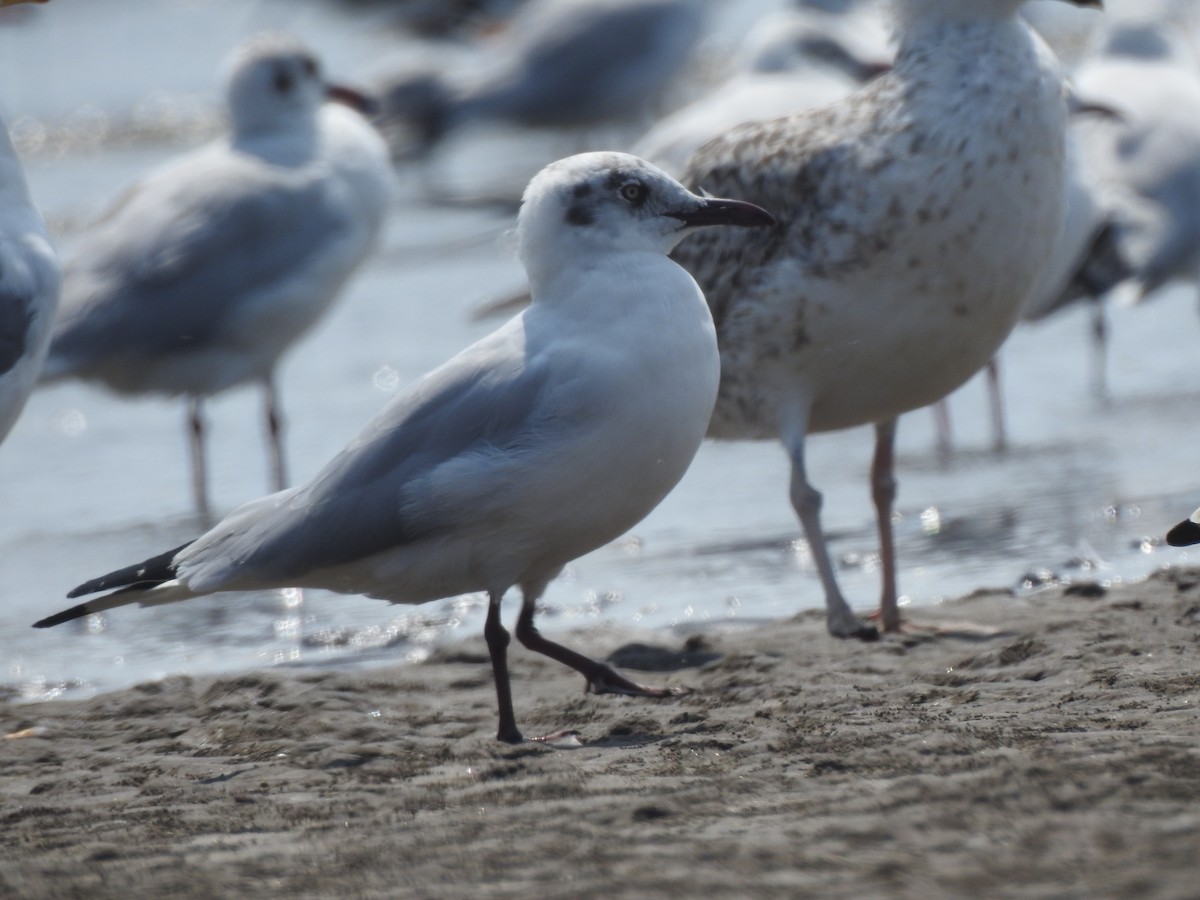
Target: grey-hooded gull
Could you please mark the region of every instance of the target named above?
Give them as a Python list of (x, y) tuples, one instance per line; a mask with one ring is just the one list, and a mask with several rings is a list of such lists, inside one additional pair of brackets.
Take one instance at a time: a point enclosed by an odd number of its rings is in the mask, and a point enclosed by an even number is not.
[[(880, 534), (883, 629), (900, 630), (892, 520), (895, 493), (893, 446), (898, 415), (946, 396), (986, 363), (1010, 332), (1059, 232), (1064, 204), (1064, 136), (1067, 114), (1063, 83), (1053, 56), (1018, 17), (1022, 0), (893, 0), (899, 46), (893, 70), (844, 100), (814, 111), (734, 129), (696, 151), (682, 179), (691, 186), (771, 205), (781, 221), (769, 234), (699, 234), (680, 245), (674, 257), (697, 278), (713, 311), (721, 349), (721, 387), (709, 435), (727, 439), (779, 439), (791, 460), (790, 498), (803, 527), (824, 590), (829, 632), (838, 636), (875, 637), (878, 631), (857, 618), (840, 590), (820, 519), (821, 497), (806, 469), (805, 444), (809, 434), (867, 424), (875, 426), (876, 446), (870, 477)], [(1097, 7), (1095, 0), (1065, 0)]]
[(36, 382), (46, 353), (59, 294), (60, 274), (58, 262), (41, 216), (32, 203), (22, 168), (4, 123), (0, 120), (0, 442), (9, 433)]
[(266, 35), (241, 46), (231, 61), (226, 91), (232, 133), (155, 171), (123, 195), (112, 210), (84, 238), (65, 266), (62, 307), (45, 367), (44, 381), (75, 378), (99, 382), (123, 394), (157, 393), (187, 398), (195, 503), (201, 515), (208, 517), (203, 403), (206, 398), (243, 383), (260, 383), (264, 389), (274, 486), (282, 489), (287, 481), (274, 370), (281, 355), (318, 321), (373, 246), (383, 221), (393, 178), (384, 141), (361, 115), (344, 103), (326, 103), (326, 99), (362, 100), (354, 91), (326, 84), (313, 53), (290, 38)]
[(852, 16), (836, 16), (796, 10), (767, 17), (758, 23), (742, 44), (743, 64), (732, 77), (690, 104), (660, 119), (631, 149), (675, 176), (682, 172), (691, 153), (710, 140), (743, 123), (771, 119), (828, 104), (846, 96), (890, 67), (891, 54), (882, 21), (866, 9)]
[(507, 667), (508, 634), (500, 621), (501, 599), (510, 586), (519, 586), (524, 597), (515, 632), (522, 644), (582, 672), (591, 691), (663, 696), (667, 691), (639, 686), (607, 667), (541, 636), (533, 623), (536, 601), (567, 562), (614, 539), (643, 518), (679, 481), (702, 441), (718, 388), (718, 352), (711, 316), (695, 281), (666, 255), (687, 232), (704, 225), (767, 226), (775, 221), (757, 205), (695, 196), (657, 168), (625, 153), (591, 153), (550, 164), (528, 185), (518, 223), (519, 252), (530, 280), (533, 303), (508, 323), (416, 382), (386, 408), (309, 483), (247, 504), (188, 545), (83, 584), (68, 596), (112, 592), (36, 623), (41, 628), (127, 604), (156, 605), (222, 591), (308, 586), (414, 604), (478, 590), (490, 595), (485, 632), (497, 684), (500, 741), (522, 741), (513, 712)]

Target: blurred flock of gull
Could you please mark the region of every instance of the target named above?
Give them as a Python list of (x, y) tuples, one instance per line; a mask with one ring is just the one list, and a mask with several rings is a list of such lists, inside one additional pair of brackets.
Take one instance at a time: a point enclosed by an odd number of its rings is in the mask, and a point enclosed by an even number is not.
[[(510, 236), (521, 188), (546, 161), (586, 149), (628, 149), (678, 174), (687, 155), (704, 141), (748, 119), (769, 118), (836, 100), (887, 68), (889, 32), (875, 0), (354, 0), (105, 0), (104, 4), (57, 1), (0, 10), (0, 110), (58, 250), (66, 260), (124, 190), (160, 164), (211, 139), (225, 128), (220, 66), (239, 43), (265, 30), (292, 34), (313, 48), (328, 76), (373, 96), (396, 170), (380, 239), (326, 316), (284, 356), (278, 371), (292, 481), (313, 475), (394, 392), (490, 329), (524, 285)], [(1051, 2), (1030, 2), (1025, 13), (1061, 57), (1075, 85), (1069, 233), (1026, 318), (999, 354), (995, 387), (981, 374), (937, 410), (905, 415), (898, 437), (900, 593), (917, 606), (987, 587), (1033, 593), (1051, 582), (1130, 580), (1195, 556), (1164, 545), (1161, 535), (1200, 500), (1194, 453), (1199, 395), (1190, 364), (1200, 343), (1200, 5), (1193, 0), (1107, 0), (1104, 14)], [(0, 452), (0, 686), (22, 697), (76, 696), (166, 674), (223, 671), (259, 665), (352, 665), (420, 658), (440, 639), (479, 632), (487, 598), (473, 595), (412, 608), (306, 590), (205, 598), (168, 611), (124, 609), (44, 633), (29, 628), (82, 579), (195, 537), (202, 525), (193, 504), (183, 408), (168, 396), (121, 397), (86, 382), (64, 381), (36, 389)], [(545, 593), (545, 628), (604, 622), (689, 631), (720, 623), (759, 622), (822, 606), (821, 589), (784, 490), (789, 462), (777, 443), (707, 443), (678, 489), (628, 537), (575, 562)], [(867, 483), (872, 431), (862, 428), (818, 436), (810, 445), (810, 470), (825, 495), (824, 516), (845, 592), (857, 608), (877, 601), (877, 540)], [(271, 480), (258, 391), (238, 387), (208, 402), (209, 496), (219, 515), (268, 490)]]

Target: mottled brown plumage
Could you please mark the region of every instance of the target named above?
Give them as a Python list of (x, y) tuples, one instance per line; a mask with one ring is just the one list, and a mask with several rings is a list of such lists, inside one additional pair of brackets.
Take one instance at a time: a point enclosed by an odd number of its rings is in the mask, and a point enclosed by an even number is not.
[(804, 526), (825, 588), (830, 630), (836, 635), (872, 635), (853, 615), (836, 583), (819, 522), (820, 497), (803, 469), (805, 435), (864, 424), (876, 424), (879, 439), (872, 477), (883, 546), (885, 629), (899, 628), (890, 523), (894, 487), (891, 459), (895, 420), (901, 413), (933, 402), (961, 385), (989, 359), (1011, 330), (1060, 228), (1063, 212), (1065, 102), (1057, 66), (1046, 49), (1016, 17), (1021, 0), (897, 0), (900, 43), (895, 69), (843, 101), (818, 110), (740, 127), (702, 147), (690, 160), (683, 180), (695, 189), (744, 198), (772, 210), (780, 223), (770, 232), (696, 234), (674, 253), (705, 290), (719, 332), (723, 377), (710, 437), (783, 440), (793, 463), (791, 499)]

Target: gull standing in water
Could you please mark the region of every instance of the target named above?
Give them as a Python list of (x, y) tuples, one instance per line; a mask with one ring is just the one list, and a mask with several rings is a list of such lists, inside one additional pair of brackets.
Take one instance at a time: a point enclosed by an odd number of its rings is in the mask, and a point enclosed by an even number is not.
[(157, 393), (186, 396), (196, 510), (208, 519), (203, 406), (205, 398), (249, 381), (264, 387), (274, 486), (281, 490), (287, 482), (275, 372), (280, 356), (317, 322), (372, 247), (383, 222), (393, 179), (385, 143), (364, 118), (346, 104), (364, 100), (354, 91), (325, 84), (312, 52), (288, 37), (268, 36), (252, 40), (234, 55), (226, 88), (232, 134), (157, 170), (127, 192), (73, 253), (64, 273), (63, 308), (55, 328), (42, 380), (51, 381), (71, 377), (97, 381), (122, 394)]
[[(870, 480), (879, 526), (883, 580), (881, 622), (884, 631), (900, 630), (892, 524), (894, 435), (899, 414), (932, 403), (956, 388), (987, 362), (1010, 332), (1060, 230), (1064, 212), (1064, 138), (1067, 114), (1063, 81), (1052, 54), (1017, 16), (1023, 0), (893, 0), (898, 46), (894, 69), (844, 100), (823, 108), (732, 130), (695, 152), (682, 179), (691, 186), (772, 206), (781, 223), (768, 234), (700, 234), (680, 245), (674, 257), (698, 279), (713, 312), (721, 349), (721, 387), (709, 435), (720, 439), (781, 439), (791, 459), (790, 499), (804, 529), (825, 593), (828, 629), (835, 636), (877, 637), (878, 631), (854, 615), (839, 587), (820, 519), (821, 496), (806, 471), (805, 444), (808, 434), (872, 423), (877, 436)], [(1099, 0), (1065, 0), (1079, 6), (1100, 6)]]
[(49, 341), (54, 313), (59, 297), (60, 274), (58, 262), (40, 214), (32, 204), (21, 165), (4, 124), (0, 120), (0, 443), (6, 437), (19, 415), (41, 369)]
[(506, 658), (509, 636), (499, 619), (501, 597), (515, 584), (524, 597), (515, 632), (522, 644), (582, 672), (591, 691), (663, 696), (669, 692), (636, 685), (608, 667), (540, 636), (533, 622), (536, 601), (566, 563), (618, 537), (648, 514), (683, 476), (703, 438), (718, 390), (718, 351), (711, 316), (696, 282), (666, 255), (687, 232), (704, 225), (767, 226), (775, 221), (757, 205), (695, 196), (660, 170), (626, 153), (589, 153), (553, 163), (528, 186), (517, 226), (519, 252), (532, 285), (532, 304), (512, 320), (418, 381), (389, 405), (311, 482), (246, 504), (195, 541), (72, 590), (71, 597), (107, 590), (113, 592), (40, 621), (41, 628), (127, 604), (157, 605), (210, 593), (294, 586), (363, 594), (399, 603), (419, 603), (473, 591), (490, 595), (485, 634), (491, 656), (499, 704), (499, 740), (522, 741), (513, 713)]

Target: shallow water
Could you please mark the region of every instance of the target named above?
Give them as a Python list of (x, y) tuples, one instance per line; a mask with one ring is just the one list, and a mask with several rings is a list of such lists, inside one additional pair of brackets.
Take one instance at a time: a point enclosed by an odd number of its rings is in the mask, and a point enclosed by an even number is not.
[[(1199, 392), (1189, 378), (1200, 329), (1192, 291), (1180, 289), (1143, 306), (1112, 311), (1111, 403), (1102, 406), (1087, 393), (1087, 311), (1076, 310), (1016, 333), (1002, 354), (1011, 444), (1007, 454), (993, 455), (984, 395), (978, 379), (952, 399), (958, 452), (945, 464), (933, 452), (932, 416), (923, 410), (906, 417), (900, 429), (898, 528), (901, 590), (914, 605), (930, 604), (984, 586), (1021, 588), (1031, 578), (1132, 580), (1161, 565), (1197, 560), (1197, 554), (1161, 547), (1157, 538), (1200, 501), (1193, 441)], [(484, 604), (476, 595), (409, 608), (315, 592), (281, 592), (194, 600), (176, 608), (116, 610), (98, 619), (35, 632), (29, 623), (66, 605), (65, 590), (89, 577), (176, 545), (194, 535), (180, 403), (161, 400), (127, 401), (72, 383), (37, 393), (0, 452), (0, 678), (29, 697), (74, 695), (177, 672), (215, 672), (278, 664), (358, 664), (421, 657), (433, 642), (481, 629)], [(213, 102), (213, 65), (240, 36), (267, 27), (290, 27), (314, 43), (334, 74), (362, 74), (389, 41), (373, 19), (346, 17), (325, 4), (106, 0), (106, 4), (51, 4), (0, 30), (0, 110), (21, 129), (49, 122), (51, 138), (27, 160), (33, 190), (68, 252), (78, 228), (137, 174), (192, 142)], [(288, 357), (280, 373), (294, 478), (312, 475), (392, 393), (495, 325), (470, 320), (472, 308), (522, 283), (507, 237), (512, 211), (428, 206), (411, 180), (402, 185), (382, 246), (326, 321)], [(706, 444), (684, 482), (633, 534), (576, 562), (548, 590), (541, 622), (548, 630), (600, 621), (685, 629), (712, 621), (773, 619), (821, 605), (821, 591), (786, 496), (787, 465), (778, 445)], [(810, 471), (825, 495), (825, 519), (846, 592), (856, 606), (870, 608), (877, 598), (876, 542), (866, 479), (872, 434), (865, 428), (812, 439)], [(244, 389), (212, 402), (212, 478), (217, 508), (228, 509), (263, 492), (268, 484), (257, 394)], [(162, 124), (163, 90), (197, 114), (182, 125)], [(151, 125), (145, 140), (130, 139), (124, 121)], [(105, 32), (103, 49), (84, 37)]]

